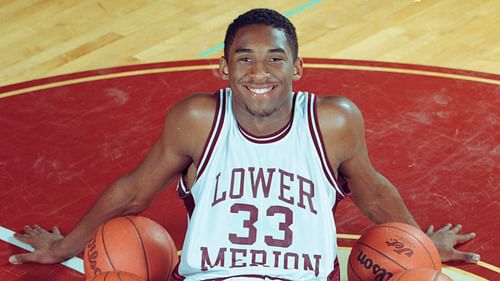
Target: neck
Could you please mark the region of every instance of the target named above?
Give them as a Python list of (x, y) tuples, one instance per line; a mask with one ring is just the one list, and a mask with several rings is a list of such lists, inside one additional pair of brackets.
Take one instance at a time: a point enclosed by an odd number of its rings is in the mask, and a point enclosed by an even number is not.
[(291, 118), (293, 109), (293, 98), (289, 98), (291, 99), (286, 100), (284, 104), (280, 106), (278, 110), (269, 115), (254, 115), (248, 112), (249, 111), (234, 110), (235, 115), (239, 125), (246, 131), (256, 136), (265, 136), (273, 133), (281, 129), (287, 125)]

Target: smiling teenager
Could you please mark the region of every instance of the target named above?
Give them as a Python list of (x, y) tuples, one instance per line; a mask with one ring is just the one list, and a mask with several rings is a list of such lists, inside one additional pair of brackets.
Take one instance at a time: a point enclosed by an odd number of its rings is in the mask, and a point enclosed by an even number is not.
[[(135, 214), (147, 208), (169, 182), (178, 180), (178, 195), (185, 200), (190, 218), (181, 257), (172, 280), (339, 280), (335, 222), (332, 211), (342, 198), (349, 196), (365, 215), (375, 223), (400, 222), (417, 225), (395, 187), (371, 165), (365, 142), (363, 118), (358, 108), (348, 99), (336, 96), (319, 97), (311, 93), (293, 90), (292, 83), (302, 77), (302, 61), (298, 56), (298, 47), (295, 29), (291, 22), (279, 13), (266, 9), (254, 9), (241, 15), (230, 24), (226, 33), (224, 55), (220, 60), (219, 72), (222, 78), (229, 81), (231, 87), (219, 90), (214, 94), (198, 94), (187, 97), (173, 107), (167, 116), (162, 134), (140, 166), (134, 171), (118, 180), (105, 191), (72, 231), (63, 237), (58, 230), (48, 231), (38, 226), (27, 226), (24, 233), (14, 237), (35, 247), (35, 252), (10, 257), (10, 262), (17, 264), (26, 262), (55, 263), (79, 253), (100, 224), (116, 216)], [(461, 225), (448, 225), (435, 231), (432, 225), (427, 232), (439, 249), (442, 261), (457, 260), (476, 262), (480, 259), (477, 254), (458, 251), (453, 247), (474, 237), (474, 233), (460, 234)]]

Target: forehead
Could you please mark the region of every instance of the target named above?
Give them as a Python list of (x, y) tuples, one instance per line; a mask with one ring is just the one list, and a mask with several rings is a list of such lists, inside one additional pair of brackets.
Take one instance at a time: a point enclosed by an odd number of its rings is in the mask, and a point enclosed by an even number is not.
[(276, 49), (279, 48), (285, 49), (288, 52), (292, 52), (291, 51), (285, 32), (281, 29), (270, 26), (257, 24), (243, 27), (239, 29), (229, 50), (231, 54), (232, 53), (239, 49), (250, 49), (252, 50), (258, 48)]

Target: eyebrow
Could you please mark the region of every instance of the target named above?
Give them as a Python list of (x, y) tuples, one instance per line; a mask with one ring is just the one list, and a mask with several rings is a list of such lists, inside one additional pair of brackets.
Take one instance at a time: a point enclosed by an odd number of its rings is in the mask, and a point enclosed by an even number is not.
[[(253, 50), (248, 48), (239, 48), (235, 50), (235, 53), (249, 53), (253, 52)], [(269, 50), (270, 53), (281, 53), (286, 54), (286, 51), (282, 48), (274, 48)]]

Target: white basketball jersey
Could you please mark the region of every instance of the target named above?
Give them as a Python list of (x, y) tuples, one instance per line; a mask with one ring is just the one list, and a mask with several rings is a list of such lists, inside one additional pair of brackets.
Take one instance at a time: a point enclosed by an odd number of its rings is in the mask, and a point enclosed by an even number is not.
[(176, 273), (185, 280), (329, 280), (337, 269), (336, 228), (332, 212), (338, 200), (346, 195), (347, 190), (339, 186), (327, 159), (318, 125), (314, 95), (303, 92), (293, 93), (293, 116), (286, 126), (273, 134), (265, 136), (255, 136), (240, 127), (233, 113), (231, 89), (227, 88), (217, 93), (219, 97), (218, 107), (212, 129), (198, 167), (196, 179), (189, 191), (181, 179), (178, 188), (179, 195), (191, 203), (189, 224), (179, 266)]

